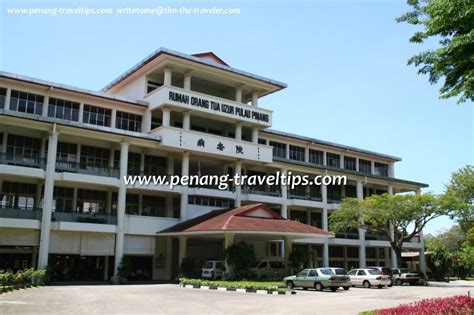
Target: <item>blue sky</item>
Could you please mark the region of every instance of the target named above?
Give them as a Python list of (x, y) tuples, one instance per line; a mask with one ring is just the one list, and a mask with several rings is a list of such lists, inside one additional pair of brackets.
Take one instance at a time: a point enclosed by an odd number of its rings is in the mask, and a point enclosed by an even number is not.
[[(195, 1), (178, 2), (156, 1), (7, 1), (1, 2), (0, 69), (7, 71), (95, 90), (99, 89), (157, 48), (164, 47), (191, 54), (211, 50), (233, 67), (251, 72), (287, 83), (288, 89), (263, 98), (260, 102), (261, 106), (274, 110), (273, 128), (397, 156), (404, 158), (396, 166), (396, 177), (427, 183), (431, 186), (425, 191), (441, 192), (452, 172), (473, 161), (473, 126), (474, 116), (472, 104), (456, 105), (456, 100), (439, 100), (437, 86), (431, 86), (425, 76), (416, 75), (416, 68), (406, 66), (407, 59), (416, 52), (434, 46), (434, 42), (423, 45), (409, 43), (408, 39), (415, 30), (414, 26), (396, 23), (395, 18), (410, 8), (400, 0), (364, 1), (237, 1), (217, 2)], [(23, 16), (7, 14), (5, 9), (16, 7), (79, 7), (87, 7), (208, 7), (240, 8), (240, 15), (208, 15), (126, 16), (122, 15), (78, 16)], [(453, 223), (447, 218), (441, 218), (429, 224), (427, 231), (433, 233), (448, 228)]]

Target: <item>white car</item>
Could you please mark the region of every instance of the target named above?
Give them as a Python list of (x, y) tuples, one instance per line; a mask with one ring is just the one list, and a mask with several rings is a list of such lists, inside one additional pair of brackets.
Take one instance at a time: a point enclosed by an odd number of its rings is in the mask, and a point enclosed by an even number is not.
[(408, 269), (406, 268), (392, 268), (393, 278), (396, 285), (403, 285), (404, 283), (408, 283), (409, 285), (413, 285), (417, 283), (420, 279), (420, 277), (418, 273), (412, 272)]
[(389, 286), (391, 282), (389, 276), (383, 275), (378, 270), (363, 268), (353, 269), (347, 273), (350, 278), (352, 286), (362, 286), (366, 288), (370, 288), (372, 286), (377, 286), (378, 288), (382, 288), (385, 286)]
[(274, 279), (272, 280), (280, 279), (285, 276), (287, 271), (285, 262), (280, 261), (276, 261), (268, 259), (264, 259), (257, 261), (255, 265), (249, 268), (249, 271), (253, 274), (259, 279)]
[(226, 262), (222, 261), (209, 260), (204, 263), (202, 267), (202, 275), (201, 273), (202, 278), (210, 279), (214, 280), (215, 279), (222, 279), (222, 277), (225, 271), (225, 263)]

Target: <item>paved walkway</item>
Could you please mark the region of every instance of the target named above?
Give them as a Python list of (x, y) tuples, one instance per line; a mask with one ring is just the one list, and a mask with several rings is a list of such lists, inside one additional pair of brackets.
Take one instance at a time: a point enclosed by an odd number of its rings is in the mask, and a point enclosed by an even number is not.
[[(389, 307), (422, 299), (467, 294), (468, 289), (461, 287), (433, 287), (395, 286), (391, 288), (377, 289), (352, 288), (348, 291), (340, 290), (334, 293), (298, 290), (296, 295), (263, 295), (252, 293), (227, 292), (182, 288), (172, 284), (155, 284), (153, 285), (126, 285), (114, 286), (110, 285), (90, 286), (52, 286), (22, 290), (0, 295), (0, 314), (63, 314), (68, 313), (79, 314), (134, 314), (143, 313), (168, 314), (284, 314), (356, 314), (362, 311), (385, 307)], [(474, 294), (474, 289), (470, 293)]]

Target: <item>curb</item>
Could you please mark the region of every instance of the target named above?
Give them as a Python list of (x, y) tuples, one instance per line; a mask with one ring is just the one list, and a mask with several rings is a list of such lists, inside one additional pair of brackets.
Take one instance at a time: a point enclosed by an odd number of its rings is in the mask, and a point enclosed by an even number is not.
[(264, 295), (293, 295), (297, 293), (294, 290), (286, 292), (274, 291), (263, 290), (247, 289), (225, 288), (227, 287), (205, 286), (184, 284), (180, 283), (179, 286), (185, 288), (191, 288), (196, 289), (207, 290), (228, 291), (233, 292), (248, 293), (252, 293)]

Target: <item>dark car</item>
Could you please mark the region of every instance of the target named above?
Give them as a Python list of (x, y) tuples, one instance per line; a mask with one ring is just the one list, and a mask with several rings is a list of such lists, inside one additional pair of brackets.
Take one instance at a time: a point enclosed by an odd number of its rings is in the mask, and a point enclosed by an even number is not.
[(390, 284), (389, 287), (393, 286), (394, 282), (394, 279), (393, 274), (391, 268), (386, 267), (374, 266), (370, 266), (366, 268), (377, 270), (382, 274), (380, 275), (388, 275), (390, 280)]

